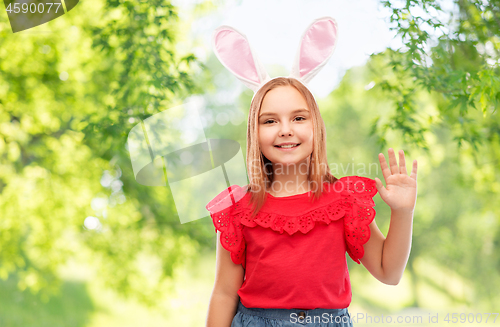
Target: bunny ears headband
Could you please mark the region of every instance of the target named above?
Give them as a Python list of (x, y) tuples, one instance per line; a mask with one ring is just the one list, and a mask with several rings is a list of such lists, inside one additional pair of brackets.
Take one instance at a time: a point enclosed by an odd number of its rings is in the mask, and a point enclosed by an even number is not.
[[(264, 67), (253, 51), (245, 35), (233, 28), (228, 26), (221, 26), (214, 31), (212, 42), (212, 46), (217, 57), (223, 65), (249, 88), (253, 90), (255, 94), (266, 83), (271, 80)], [(332, 17), (323, 17), (315, 20), (311, 23), (303, 34), (300, 41), (300, 45), (293, 64), (290, 76), (302, 82), (307, 88), (307, 83), (316, 75), (327, 62), (333, 53), (336, 45), (337, 37), (337, 23)]]

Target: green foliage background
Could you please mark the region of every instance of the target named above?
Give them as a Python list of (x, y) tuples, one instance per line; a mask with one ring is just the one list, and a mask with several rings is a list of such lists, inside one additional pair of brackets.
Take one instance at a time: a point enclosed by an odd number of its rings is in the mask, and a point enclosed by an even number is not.
[[(191, 21), (178, 18), (177, 9), (167, 1), (136, 2), (87, 0), (63, 17), (44, 25), (43, 30), (12, 34), (6, 15), (0, 15), (0, 278), (0, 326), (96, 326), (91, 313), (106, 307), (98, 298), (129, 299), (141, 307), (173, 307), (166, 299), (175, 292), (185, 266), (206, 271), (214, 270), (213, 254), (215, 241), (212, 222), (207, 218), (180, 225), (169, 188), (143, 186), (135, 182), (126, 145), (127, 132), (139, 121), (179, 103), (189, 95), (204, 94), (213, 117), (223, 113), (245, 118), (252, 93), (243, 91), (236, 104), (221, 101), (216, 89), (234, 90), (237, 81), (224, 70), (213, 55), (203, 63), (189, 50), (183, 50)], [(350, 265), (354, 302), (372, 310), (397, 310), (407, 307), (426, 307), (430, 303), (440, 308), (465, 307), (484, 311), (498, 309), (500, 282), (499, 231), (500, 155), (500, 121), (497, 110), (500, 100), (500, 1), (455, 0), (455, 13), (444, 12), (435, 0), (381, 1), (380, 5), (393, 14), (387, 17), (405, 46), (372, 55), (366, 66), (350, 69), (337, 89), (319, 103), (328, 133), (328, 156), (334, 176), (354, 174), (383, 178), (377, 167), (377, 154), (391, 147), (405, 150), (407, 157), (419, 161), (419, 191), (414, 226), (412, 251), (402, 289), (408, 290), (387, 300), (374, 292), (380, 288), (363, 268)], [(245, 148), (246, 118), (240, 124), (210, 125), (205, 132), (208, 138), (233, 138)], [(385, 233), (389, 223), (389, 210), (379, 198), (377, 202), (377, 223)], [(97, 216), (103, 225), (101, 231), (88, 230), (82, 225), (87, 216)], [(211, 1), (198, 4), (191, 19), (215, 9)], [(204, 280), (206, 289), (211, 289), (212, 273), (207, 272), (190, 280)], [(192, 326), (199, 325), (206, 313), (199, 310)], [(200, 302), (208, 305), (208, 296)]]

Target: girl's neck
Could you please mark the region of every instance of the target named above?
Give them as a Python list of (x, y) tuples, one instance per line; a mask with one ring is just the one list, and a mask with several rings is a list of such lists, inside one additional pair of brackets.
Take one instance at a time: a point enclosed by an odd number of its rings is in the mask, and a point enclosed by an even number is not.
[(288, 165), (277, 164), (273, 164), (273, 181), (271, 185), (267, 190), (271, 195), (280, 197), (306, 193), (311, 190), (308, 180), (308, 169), (304, 169), (304, 165), (296, 165), (292, 164)]

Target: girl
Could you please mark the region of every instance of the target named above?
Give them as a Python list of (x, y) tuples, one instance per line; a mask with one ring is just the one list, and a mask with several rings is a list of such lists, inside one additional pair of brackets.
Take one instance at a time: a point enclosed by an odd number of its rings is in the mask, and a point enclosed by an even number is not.
[[(393, 149), (389, 149), (389, 168), (383, 154), (378, 154), (386, 186), (379, 180), (356, 176), (349, 176), (338, 179), (331, 174), (327, 163), (325, 127), (314, 97), (305, 85), (303, 77), (281, 77), (270, 80), (263, 74), (263, 80), (257, 80), (256, 92), (250, 106), (247, 139), (247, 161), (249, 185), (242, 187), (234, 185), (223, 191), (207, 205), (217, 233), (216, 279), (209, 305), (207, 327), (272, 326), (353, 326), (347, 308), (351, 300), (351, 290), (345, 253), (358, 263), (362, 263), (374, 277), (386, 284), (396, 285), (401, 278), (409, 256), (413, 214), (416, 201), (417, 185), (416, 181), (417, 163), (415, 159), (410, 177), (407, 173), (403, 151), (399, 150), (399, 168)], [(386, 239), (376, 225), (373, 197), (377, 192), (391, 208), (391, 220), (388, 234)], [(314, 21), (309, 28), (325, 30), (325, 25), (314, 25), (322, 19)], [(334, 19), (326, 18), (328, 24)], [(326, 61), (332, 53), (325, 55)]]

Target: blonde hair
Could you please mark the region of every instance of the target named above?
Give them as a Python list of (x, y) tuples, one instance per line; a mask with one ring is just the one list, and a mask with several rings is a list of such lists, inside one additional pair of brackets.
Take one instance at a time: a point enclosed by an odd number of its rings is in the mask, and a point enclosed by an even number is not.
[(261, 87), (255, 95), (252, 100), (250, 108), (247, 129), (247, 157), (246, 157), (249, 180), (248, 191), (252, 192), (250, 202), (254, 207), (252, 216), (255, 216), (265, 203), (267, 186), (273, 182), (274, 177), (273, 168), (267, 168), (273, 164), (263, 155), (259, 143), (258, 133), (259, 131), (259, 115), (263, 100), (267, 92), (275, 88), (285, 86), (292, 86), (304, 97), (311, 113), (313, 128), (313, 149), (309, 159), (308, 176), (309, 185), (314, 184), (311, 188), (313, 194), (312, 198), (316, 199), (320, 197), (323, 191), (323, 182), (333, 183), (338, 179), (331, 174), (328, 164), (326, 153), (326, 129), (317, 104), (312, 94), (301, 82), (294, 78), (284, 77), (279, 77), (271, 80)]

